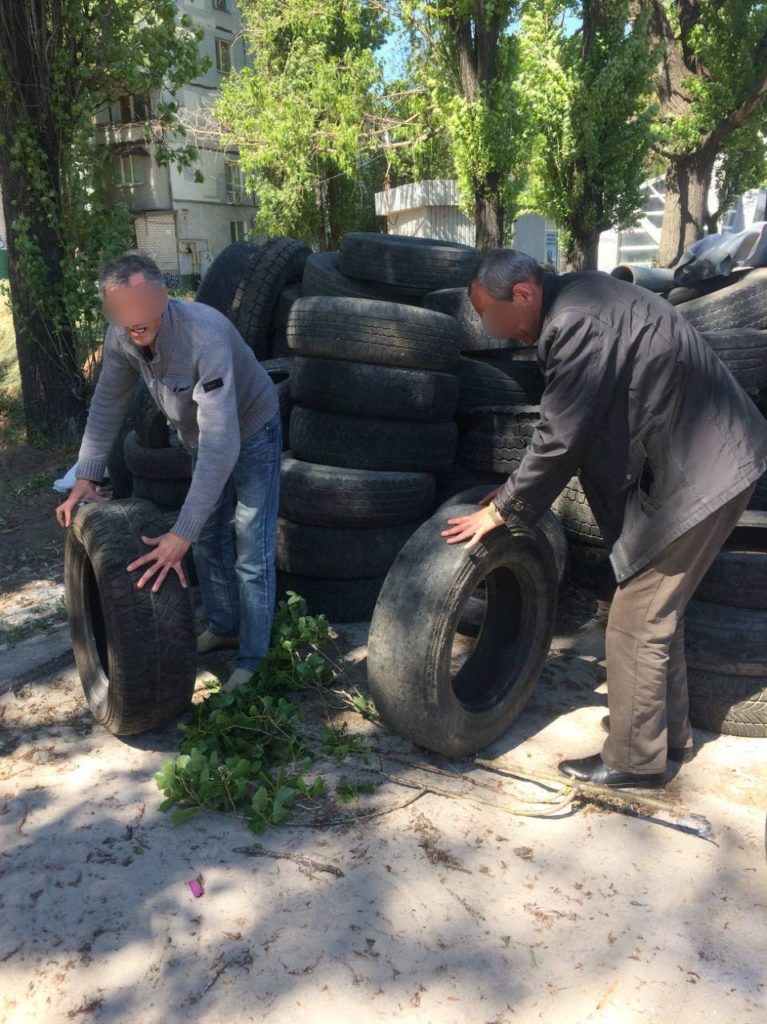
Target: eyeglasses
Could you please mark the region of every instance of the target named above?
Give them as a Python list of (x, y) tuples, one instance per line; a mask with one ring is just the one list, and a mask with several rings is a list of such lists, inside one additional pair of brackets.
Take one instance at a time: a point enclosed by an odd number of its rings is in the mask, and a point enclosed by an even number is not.
[(163, 315), (167, 304), (167, 295), (164, 286), (153, 283), (144, 283), (129, 286), (113, 288), (108, 291), (103, 301), (103, 310), (106, 320), (112, 325), (125, 328), (159, 318)]

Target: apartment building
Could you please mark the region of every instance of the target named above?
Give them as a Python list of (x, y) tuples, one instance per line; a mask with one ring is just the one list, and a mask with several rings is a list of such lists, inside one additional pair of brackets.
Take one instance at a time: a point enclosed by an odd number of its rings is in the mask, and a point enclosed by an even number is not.
[[(156, 143), (146, 141), (144, 128), (159, 97), (126, 95), (99, 111), (96, 120), (96, 142), (111, 148), (115, 198), (126, 202), (133, 215), (137, 245), (154, 256), (163, 271), (187, 285), (194, 285), (220, 251), (233, 241), (246, 238), (252, 229), (257, 203), (255, 195), (245, 191), (236, 148), (224, 151), (217, 145), (191, 133), (182, 141), (196, 144), (201, 157), (194, 167), (182, 169), (159, 165), (155, 159)], [(252, 63), (241, 32), (242, 24), (235, 0), (176, 0), (180, 16), (186, 14), (205, 31), (199, 51), (210, 58), (211, 66), (207, 73), (175, 94), (180, 106), (191, 113), (213, 105), (225, 74)], [(204, 181), (195, 181), (195, 170), (201, 171)]]

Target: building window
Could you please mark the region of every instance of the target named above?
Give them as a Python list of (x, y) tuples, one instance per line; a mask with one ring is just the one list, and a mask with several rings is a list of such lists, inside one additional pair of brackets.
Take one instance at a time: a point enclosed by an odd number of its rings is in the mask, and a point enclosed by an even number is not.
[(247, 226), (246, 221), (242, 220), (238, 221), (230, 221), (230, 237), (232, 243), (245, 240), (247, 239)]
[(232, 45), (230, 41), (222, 38), (216, 37), (215, 41), (216, 63), (217, 69), (225, 74), (231, 70), (231, 53)]
[(214, 9), (225, 12), (229, 13), (229, 0), (212, 0), (212, 4)]
[(135, 95), (125, 94), (119, 97), (120, 122), (126, 124), (148, 121), (150, 115), (150, 110), (149, 97), (145, 95)]
[(143, 162), (141, 157), (132, 154), (125, 156), (119, 157), (115, 159), (115, 183), (119, 186), (124, 186), (140, 184), (144, 184), (144, 173)]
[(243, 173), (238, 163), (227, 161), (225, 165), (225, 179), (226, 199), (227, 203), (239, 203), (243, 202), (245, 191)]

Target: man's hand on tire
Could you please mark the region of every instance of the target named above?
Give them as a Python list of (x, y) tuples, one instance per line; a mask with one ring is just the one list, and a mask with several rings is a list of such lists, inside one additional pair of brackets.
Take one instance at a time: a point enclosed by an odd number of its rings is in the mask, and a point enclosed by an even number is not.
[(70, 526), (72, 514), (77, 505), (82, 501), (101, 501), (106, 500), (105, 496), (99, 493), (92, 481), (80, 477), (75, 483), (67, 499), (58, 506), (55, 511), (56, 519), (61, 526), (66, 528)]
[(182, 561), (191, 546), (190, 541), (170, 532), (157, 537), (141, 537), (142, 542), (152, 547), (151, 551), (130, 563), (126, 568), (131, 572), (146, 565), (150, 566), (143, 574), (136, 585), (140, 589), (156, 575), (152, 588), (153, 593), (158, 592), (171, 568), (176, 572), (182, 587), (187, 588), (187, 581), (183, 570)]
[(502, 522), (494, 505), (488, 505), (475, 513), (447, 520), (449, 529), (441, 531), (441, 535), (446, 538), (448, 544), (453, 544), (468, 541), (467, 548), (474, 547), (482, 538), (486, 534), (497, 528)]

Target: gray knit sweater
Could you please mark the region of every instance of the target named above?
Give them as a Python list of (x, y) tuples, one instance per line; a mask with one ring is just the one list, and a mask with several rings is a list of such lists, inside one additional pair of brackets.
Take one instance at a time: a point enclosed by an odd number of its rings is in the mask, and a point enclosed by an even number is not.
[(100, 481), (105, 472), (108, 456), (121, 426), (138, 376), (142, 376), (157, 404), (178, 433), (182, 445), (197, 458), (190, 490), (171, 531), (191, 541), (196, 541), (238, 458), (240, 443), (262, 428), (279, 409), (275, 385), (230, 321), (218, 311), (204, 304), (170, 299), (155, 343), (156, 355), (148, 358), (123, 329), (109, 326), (105, 338), (101, 371), (94, 393), (79, 455), (76, 477)]

